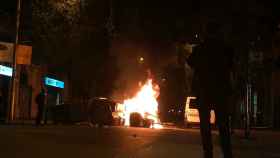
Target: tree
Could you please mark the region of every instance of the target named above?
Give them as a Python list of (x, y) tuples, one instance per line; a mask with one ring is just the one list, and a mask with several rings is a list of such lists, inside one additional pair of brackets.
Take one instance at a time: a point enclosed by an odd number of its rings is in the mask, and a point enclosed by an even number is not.
[(101, 95), (109, 95), (113, 86), (109, 86), (116, 75), (116, 65), (114, 61), (114, 57), (109, 55), (110, 40), (105, 27), (105, 23), (107, 19), (105, 12), (107, 12), (106, 4), (101, 6), (98, 12), (92, 9), (86, 9), (93, 7), (89, 5), (100, 5), (98, 1), (92, 1), (82, 8), (79, 0), (33, 0), (33, 20), (34, 36), (34, 52), (35, 62), (47, 65), (57, 72), (65, 73), (68, 75), (72, 88), (72, 93), (73, 97), (77, 98)]

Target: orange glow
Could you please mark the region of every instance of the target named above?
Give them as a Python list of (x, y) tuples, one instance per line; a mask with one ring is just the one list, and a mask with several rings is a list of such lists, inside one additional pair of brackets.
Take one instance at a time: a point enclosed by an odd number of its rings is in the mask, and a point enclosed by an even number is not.
[(125, 126), (130, 126), (130, 114), (135, 112), (139, 113), (142, 117), (142, 118), (149, 119), (153, 121), (153, 124), (149, 127), (152, 128), (162, 128), (158, 116), (158, 104), (157, 100), (156, 100), (159, 95), (159, 86), (157, 85), (153, 85), (152, 80), (153, 79), (148, 79), (146, 83), (141, 88), (139, 92), (132, 98), (124, 100), (122, 110), (124, 110), (123, 113), (123, 118), (125, 121)]

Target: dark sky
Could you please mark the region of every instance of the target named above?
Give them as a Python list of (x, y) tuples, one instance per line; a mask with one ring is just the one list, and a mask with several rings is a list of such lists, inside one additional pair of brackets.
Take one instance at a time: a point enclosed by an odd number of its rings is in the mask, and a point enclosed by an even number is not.
[(15, 14), (16, 6), (16, 2), (17, 4), (16, 0), (6, 0), (2, 2), (1, 1), (0, 10), (0, 11), (2, 15), (4, 11), (5, 13), (3, 14), (7, 14), (11, 15)]
[(28, 44), (32, 44), (32, 0), (23, 0), (22, 10), (21, 23), (20, 37), (20, 41), (23, 43)]
[[(15, 31), (16, 11), (17, 4), (17, 0), (6, 0), (0, 4), (0, 41), (3, 41), (10, 42), (14, 41)], [(31, 27), (32, 21), (32, 7), (31, 0), (23, 0), (22, 3), (22, 8), (21, 27), (20, 40), (23, 41), (29, 41), (33, 38), (31, 36), (32, 25)]]
[(15, 18), (16, 4), (16, 0), (9, 0), (2, 3), (1, 2), (0, 9), (0, 40), (3, 41), (11, 42), (13, 41), (13, 37), (15, 25)]
[(186, 2), (181, 4), (161, 1), (159, 4), (157, 1), (149, 1), (151, 2), (135, 0), (137, 1), (126, 1), (116, 2), (115, 9), (116, 7), (116, 24), (119, 28), (121, 32), (129, 32), (130, 30), (133, 35), (137, 31), (141, 34), (146, 36), (146, 37), (158, 39), (167, 38), (173, 38), (175, 32), (176, 27), (179, 27), (181, 21), (188, 20), (188, 17), (190, 17), (192, 11), (190, 6), (193, 4), (186, 5), (188, 4)]

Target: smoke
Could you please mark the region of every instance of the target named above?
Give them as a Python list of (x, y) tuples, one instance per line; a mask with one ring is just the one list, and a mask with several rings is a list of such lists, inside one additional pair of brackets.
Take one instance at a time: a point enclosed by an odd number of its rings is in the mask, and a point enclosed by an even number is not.
[(125, 37), (119, 37), (112, 41), (111, 53), (117, 57), (117, 61), (119, 72), (117, 79), (115, 82), (115, 89), (113, 92), (112, 97), (114, 100), (122, 102), (123, 100), (133, 96), (139, 90), (141, 83), (144, 84), (148, 77), (152, 77), (154, 81), (160, 77), (159, 73), (160, 74), (165, 66), (169, 64), (176, 55), (176, 51), (174, 46), (170, 43), (162, 43), (145, 40), (133, 39)]

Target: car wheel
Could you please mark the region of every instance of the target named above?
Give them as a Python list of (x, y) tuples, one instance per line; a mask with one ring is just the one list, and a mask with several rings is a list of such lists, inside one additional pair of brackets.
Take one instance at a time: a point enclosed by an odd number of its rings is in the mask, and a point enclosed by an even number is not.
[(138, 113), (131, 113), (130, 116), (130, 126), (135, 127), (140, 127), (143, 119), (141, 115)]

